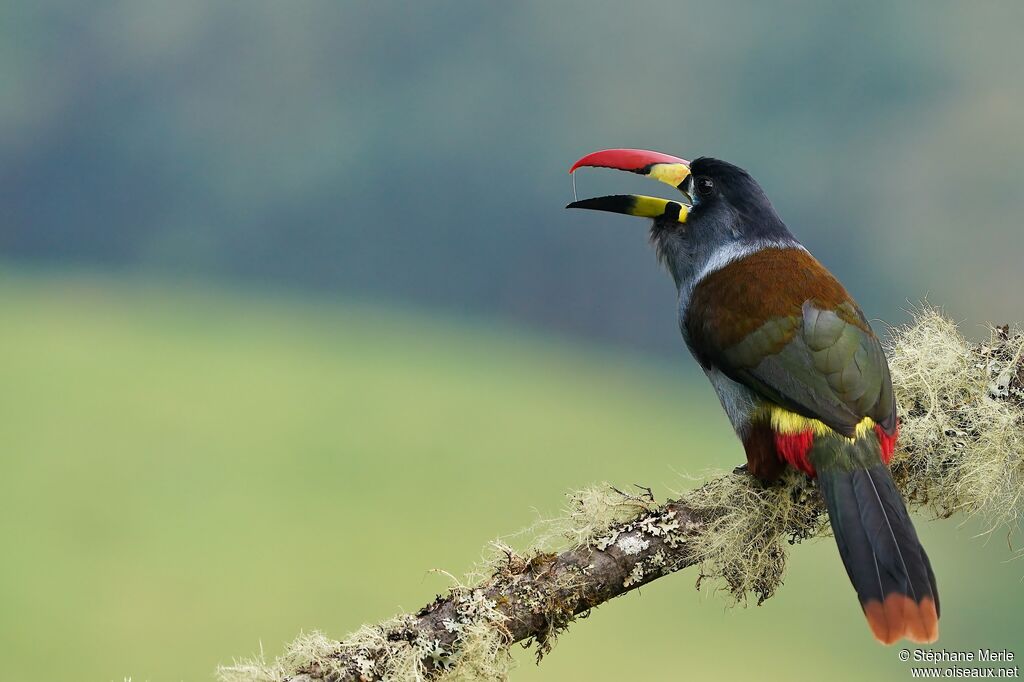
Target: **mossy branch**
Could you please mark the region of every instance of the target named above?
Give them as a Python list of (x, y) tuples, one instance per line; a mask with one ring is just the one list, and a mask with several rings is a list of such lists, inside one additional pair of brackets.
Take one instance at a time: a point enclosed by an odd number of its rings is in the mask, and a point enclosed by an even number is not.
[[(381, 624), (364, 626), (339, 643), (318, 633), (300, 636), (277, 661), (252, 660), (219, 669), (219, 678), (225, 682), (391, 681), (406, 682), (434, 679), (504, 679), (511, 664), (509, 648), (513, 643), (535, 644), (539, 658), (572, 621), (610, 599), (688, 566), (700, 566), (700, 579), (720, 580), (735, 601), (755, 595), (759, 603), (772, 596), (782, 581), (789, 544), (827, 532), (827, 520), (814, 483), (792, 471), (778, 484), (765, 488), (741, 472), (718, 477), (660, 506), (648, 491), (631, 495), (603, 485), (573, 494), (565, 516), (534, 529), (534, 547), (520, 554), (503, 543), (494, 543), (494, 558), (465, 585), (457, 585), (414, 614), (402, 614)], [(901, 416), (901, 448), (893, 462), (893, 477), (909, 502), (944, 518), (959, 512), (983, 517), (989, 529), (1018, 525), (1024, 501), (1024, 333), (1005, 327), (993, 330), (989, 343), (972, 346), (958, 332), (955, 325), (933, 310), (923, 310), (911, 326), (894, 330), (888, 352)], [(557, 553), (549, 550), (555, 538), (570, 548)]]

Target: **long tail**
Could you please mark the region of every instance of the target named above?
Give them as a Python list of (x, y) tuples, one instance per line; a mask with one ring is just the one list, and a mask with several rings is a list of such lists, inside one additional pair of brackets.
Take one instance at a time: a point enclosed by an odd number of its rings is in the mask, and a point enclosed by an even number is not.
[(811, 453), (840, 554), (874, 636), (883, 644), (891, 644), (903, 638), (920, 643), (934, 642), (938, 636), (939, 600), (935, 578), (928, 557), (920, 543), (903, 501), (876, 449), (878, 444), (871, 435), (852, 441), (835, 437), (817, 438)]

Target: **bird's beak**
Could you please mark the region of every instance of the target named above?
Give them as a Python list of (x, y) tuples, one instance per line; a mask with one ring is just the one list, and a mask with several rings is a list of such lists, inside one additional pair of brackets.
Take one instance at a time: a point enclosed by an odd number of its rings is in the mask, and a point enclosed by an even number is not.
[(570, 170), (570, 174), (582, 167), (601, 167), (627, 171), (653, 178), (677, 188), (687, 197), (686, 203), (641, 195), (616, 195), (580, 200), (568, 204), (566, 208), (580, 208), (620, 213), (635, 216), (685, 222), (692, 205), (690, 171), (690, 164), (686, 160), (658, 152), (634, 149), (609, 149), (588, 154), (576, 162)]

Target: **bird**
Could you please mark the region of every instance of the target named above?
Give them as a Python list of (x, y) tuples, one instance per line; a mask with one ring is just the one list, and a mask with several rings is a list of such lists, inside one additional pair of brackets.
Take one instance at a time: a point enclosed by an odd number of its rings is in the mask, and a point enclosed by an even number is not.
[(572, 201), (566, 208), (599, 210), (653, 219), (649, 236), (658, 258), (676, 285), (678, 322), (684, 342), (709, 379), (746, 453), (746, 470), (766, 485), (776, 481), (788, 467), (817, 480), (841, 558), (874, 638), (886, 645), (905, 639), (922, 644), (937, 640), (940, 606), (934, 572), (889, 471), (899, 427), (889, 369), (883, 348), (857, 303), (838, 280), (796, 239), (751, 174), (736, 165), (706, 156), (690, 162), (664, 153), (637, 149), (609, 149), (587, 154), (571, 167), (570, 174), (585, 166), (633, 172), (668, 184), (682, 192), (682, 202), (642, 195), (612, 195)]

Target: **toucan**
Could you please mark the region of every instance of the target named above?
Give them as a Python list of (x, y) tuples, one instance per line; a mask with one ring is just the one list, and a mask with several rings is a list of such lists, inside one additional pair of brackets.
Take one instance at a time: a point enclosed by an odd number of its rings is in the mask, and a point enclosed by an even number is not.
[(573, 201), (566, 208), (594, 209), (653, 219), (649, 235), (658, 257), (674, 281), (678, 294), (678, 322), (685, 343), (711, 382), (746, 452), (746, 470), (766, 484), (777, 479), (790, 466), (817, 480), (839, 552), (874, 637), (886, 645), (904, 638), (924, 644), (938, 638), (939, 600), (934, 572), (888, 469), (898, 435), (896, 407), (886, 356), (862, 311), (840, 282), (793, 236), (757, 182), (743, 168), (708, 156), (691, 161), (661, 153), (635, 149), (611, 149), (587, 154), (571, 167), (570, 174), (583, 167), (611, 168), (647, 176), (679, 189), (683, 201), (638, 195), (615, 195)]

